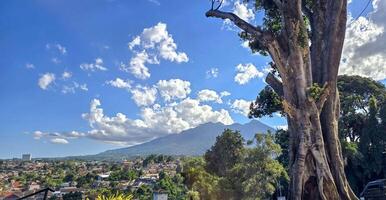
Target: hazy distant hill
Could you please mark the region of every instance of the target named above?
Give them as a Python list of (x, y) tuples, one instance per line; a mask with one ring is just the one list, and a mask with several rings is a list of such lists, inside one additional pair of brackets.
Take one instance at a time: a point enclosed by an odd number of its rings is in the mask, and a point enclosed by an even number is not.
[(151, 141), (142, 144), (124, 148), (106, 151), (94, 156), (107, 158), (110, 157), (123, 157), (142, 156), (152, 154), (179, 155), (201, 155), (214, 144), (216, 136), (220, 135), (224, 129), (228, 128), (234, 130), (239, 130), (245, 139), (252, 139), (255, 133), (264, 133), (268, 130), (274, 131), (274, 129), (256, 120), (254, 120), (246, 124), (240, 124), (236, 123), (231, 125), (225, 125), (221, 123), (208, 123), (182, 132), (178, 134), (174, 134), (155, 139)]

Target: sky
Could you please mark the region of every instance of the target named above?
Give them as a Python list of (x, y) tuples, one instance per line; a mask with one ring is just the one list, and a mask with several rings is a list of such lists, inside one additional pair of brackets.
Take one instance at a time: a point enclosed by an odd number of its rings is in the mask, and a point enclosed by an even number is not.
[[(247, 114), (250, 102), (254, 100), (259, 91), (266, 86), (265, 79), (269, 57), (253, 54), (239, 38), (237, 27), (217, 19), (210, 19), (203, 16), (210, 6), (209, 1), (151, 0), (2, 0), (0, 4), (0, 139), (0, 158), (20, 157), (22, 153), (31, 153), (33, 157), (48, 157), (95, 154), (103, 151), (142, 143), (158, 137), (176, 133), (210, 122), (219, 122), (227, 124), (248, 122)], [(340, 72), (342, 74), (367, 76), (385, 83), (386, 75), (385, 18), (386, 1), (373, 0), (369, 7), (359, 16), (367, 1), (353, 0), (349, 5), (350, 14)], [(231, 11), (253, 24), (261, 24), (261, 13), (254, 13), (247, 5), (235, 0), (228, 0), (221, 9)], [(277, 114), (259, 120), (275, 128), (286, 127), (286, 121)]]

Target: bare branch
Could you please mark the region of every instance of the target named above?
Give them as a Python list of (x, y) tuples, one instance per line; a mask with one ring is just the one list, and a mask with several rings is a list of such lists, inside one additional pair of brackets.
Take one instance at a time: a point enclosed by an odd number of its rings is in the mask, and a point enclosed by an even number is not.
[(235, 14), (230, 12), (225, 12), (218, 10), (214, 10), (212, 9), (206, 12), (206, 17), (212, 17), (224, 19), (227, 19), (233, 22), (235, 25), (249, 34), (258, 38), (260, 42), (264, 43), (263, 42), (263, 41), (269, 39), (265, 36), (269, 36), (270, 39), (271, 37), (269, 33), (263, 31), (260, 27), (256, 27), (250, 24), (239, 17)]
[(217, 6), (215, 10), (218, 10), (221, 6), (223, 2), (223, 0), (221, 0), (220, 2), (219, 0), (219, 5)]
[(285, 96), (284, 95), (283, 90), (283, 86), (282, 82), (271, 73), (268, 73), (267, 77), (265, 78), (267, 79), (265, 79), (268, 84), (276, 93), (277, 94), (281, 97)]

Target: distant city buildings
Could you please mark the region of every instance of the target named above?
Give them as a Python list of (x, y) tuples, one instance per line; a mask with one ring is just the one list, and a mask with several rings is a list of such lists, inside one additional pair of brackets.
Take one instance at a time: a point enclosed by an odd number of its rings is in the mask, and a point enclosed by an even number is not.
[(32, 159), (31, 154), (22, 154), (22, 160), (25, 161), (31, 161), (31, 157)]

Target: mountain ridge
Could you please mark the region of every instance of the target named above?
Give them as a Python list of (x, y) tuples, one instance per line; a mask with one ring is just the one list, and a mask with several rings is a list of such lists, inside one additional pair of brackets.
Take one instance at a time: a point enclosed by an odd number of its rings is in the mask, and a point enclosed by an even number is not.
[(252, 120), (249, 122), (244, 124), (236, 123), (229, 125), (225, 125), (219, 122), (217, 123), (209, 122), (181, 132), (177, 134), (172, 134), (151, 140), (151, 141), (128, 147), (110, 150), (105, 151), (95, 155), (99, 157), (119, 157), (124, 158), (129, 157), (144, 156), (152, 154), (178, 155), (193, 156), (203, 155), (214, 143), (217, 136), (221, 134), (226, 129), (238, 130), (246, 140), (253, 138), (256, 133), (264, 133), (268, 131), (274, 131), (273, 128), (257, 120)]

